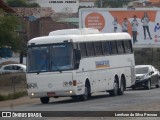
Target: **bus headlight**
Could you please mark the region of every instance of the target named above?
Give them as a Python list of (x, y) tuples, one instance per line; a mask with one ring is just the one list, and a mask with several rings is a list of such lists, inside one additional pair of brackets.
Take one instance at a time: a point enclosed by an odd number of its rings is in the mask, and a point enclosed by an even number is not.
[(38, 89), (37, 83), (28, 83), (27, 86), (28, 89)]

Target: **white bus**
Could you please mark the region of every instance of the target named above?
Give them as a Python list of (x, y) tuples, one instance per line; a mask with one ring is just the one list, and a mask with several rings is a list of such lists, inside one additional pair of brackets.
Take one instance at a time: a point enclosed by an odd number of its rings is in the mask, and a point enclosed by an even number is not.
[(69, 96), (73, 98), (77, 98), (80, 100), (86, 100), (90, 97), (92, 93), (104, 91), (109, 93), (110, 95), (114, 96), (123, 94), (126, 87), (130, 87), (135, 78), (134, 65), (135, 67), (134, 56), (132, 47), (131, 36), (127, 33), (99, 33), (98, 30), (92, 29), (70, 29), (66, 30), (51, 32), (49, 36), (39, 37), (33, 39), (28, 42), (27, 70), (27, 87), (28, 95), (32, 98), (40, 98), (41, 103), (48, 103), (51, 96), (55, 98), (60, 97)]

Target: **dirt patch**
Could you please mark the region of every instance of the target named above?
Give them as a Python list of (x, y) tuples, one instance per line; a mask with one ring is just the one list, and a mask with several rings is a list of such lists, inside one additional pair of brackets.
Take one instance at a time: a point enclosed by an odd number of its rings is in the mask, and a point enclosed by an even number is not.
[(25, 91), (27, 87), (26, 82), (26, 77), (25, 73), (13, 73), (11, 74), (0, 74), (0, 94), (2, 95), (16, 92), (21, 91)]

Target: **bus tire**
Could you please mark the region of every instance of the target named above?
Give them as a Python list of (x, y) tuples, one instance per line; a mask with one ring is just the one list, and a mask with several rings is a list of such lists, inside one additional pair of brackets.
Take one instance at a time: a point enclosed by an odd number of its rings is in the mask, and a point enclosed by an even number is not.
[(118, 94), (118, 90), (119, 86), (118, 88), (118, 83), (115, 79), (114, 86), (113, 90), (109, 91), (110, 96), (117, 96)]
[(40, 100), (42, 104), (47, 104), (49, 101), (49, 97), (41, 97)]
[(79, 96), (79, 100), (81, 101), (85, 101), (88, 100), (89, 96), (89, 85), (87, 83), (85, 86), (85, 90), (84, 94)]
[(123, 95), (124, 93), (125, 87), (125, 83), (123, 79), (123, 77), (120, 84), (120, 88), (118, 90), (118, 95)]

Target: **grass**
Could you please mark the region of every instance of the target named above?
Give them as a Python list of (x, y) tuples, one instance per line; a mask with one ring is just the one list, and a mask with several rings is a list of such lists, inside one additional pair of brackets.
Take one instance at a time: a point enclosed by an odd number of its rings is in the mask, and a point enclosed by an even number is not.
[(27, 95), (27, 92), (25, 91), (19, 91), (21, 92), (10, 93), (7, 95), (1, 95), (0, 93), (0, 101), (10, 100), (19, 98)]

